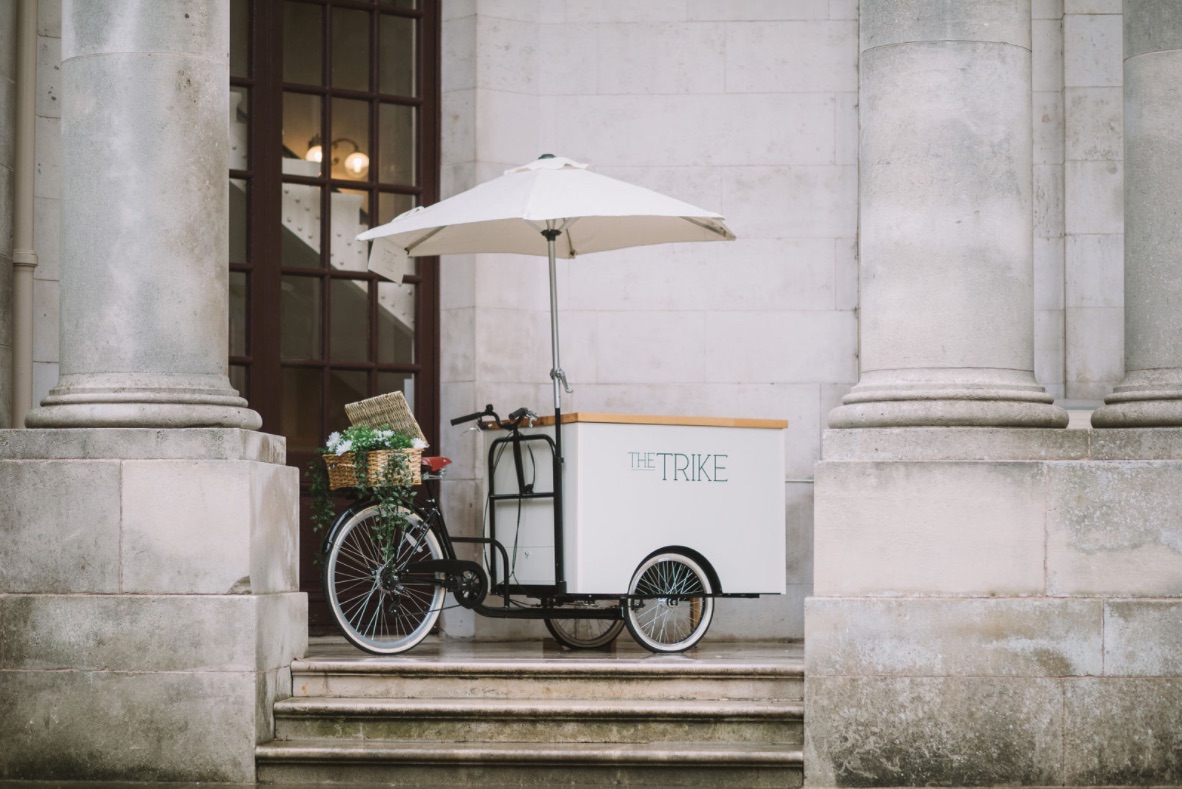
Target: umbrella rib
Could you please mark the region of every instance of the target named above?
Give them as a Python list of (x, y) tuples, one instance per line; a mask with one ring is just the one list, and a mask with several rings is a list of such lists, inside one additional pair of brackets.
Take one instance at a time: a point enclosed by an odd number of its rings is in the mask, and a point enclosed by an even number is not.
[(410, 245), (405, 248), (408, 255), (415, 249), (448, 227), (446, 224), (433, 229), (427, 234)]
[(695, 225), (712, 232), (724, 238), (724, 240), (727, 236), (726, 232), (713, 224), (697, 219), (690, 217), (682, 217), (687, 221)]

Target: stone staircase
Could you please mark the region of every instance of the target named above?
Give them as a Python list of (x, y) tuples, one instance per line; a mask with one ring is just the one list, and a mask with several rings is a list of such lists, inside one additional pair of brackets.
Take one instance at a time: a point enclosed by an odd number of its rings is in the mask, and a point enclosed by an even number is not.
[(275, 705), (275, 740), (256, 749), (259, 783), (379, 783), (396, 786), (493, 785), (628, 785), (761, 787), (802, 785), (803, 702), (803, 662), (765, 648), (743, 660), (742, 648), (723, 657), (651, 656), (643, 652), (587, 657), (557, 652), (555, 658), (483, 659), (469, 655), (435, 659), (339, 657), (307, 659), (292, 664), (294, 696)]

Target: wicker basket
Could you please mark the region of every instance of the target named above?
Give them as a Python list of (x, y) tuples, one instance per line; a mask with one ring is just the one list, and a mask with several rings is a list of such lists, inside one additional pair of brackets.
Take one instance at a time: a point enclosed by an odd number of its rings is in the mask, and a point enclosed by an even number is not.
[[(386, 468), (396, 453), (406, 457), (406, 467), (404, 473), (395, 479), (399, 484), (414, 485), (421, 484), (421, 464), (422, 450), (418, 448), (393, 450), (372, 450), (367, 453), (367, 467), (365, 477), (367, 484), (383, 479)], [(357, 487), (358, 475), (355, 462), (355, 454), (350, 451), (339, 456), (331, 453), (322, 455), (327, 470), (330, 490)]]
[(415, 419), (401, 390), (345, 405), (346, 414), (351, 424), (378, 427), (387, 425), (413, 439), (418, 439), (426, 443), (425, 437), (419, 425)]

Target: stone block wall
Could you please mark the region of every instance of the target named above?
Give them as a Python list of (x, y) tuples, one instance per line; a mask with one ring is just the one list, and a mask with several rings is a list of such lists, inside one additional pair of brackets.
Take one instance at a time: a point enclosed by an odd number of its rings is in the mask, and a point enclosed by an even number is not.
[(62, 158), (61, 141), (60, 71), (61, 63), (61, 0), (37, 0), (37, 67), (35, 111), (34, 243), (38, 264), (34, 271), (33, 402), (34, 408), (58, 382), (60, 351), (59, 345), (60, 293), (61, 162)]
[(1063, 41), (1064, 172), (1063, 201), (1066, 398), (1100, 402), (1124, 376), (1123, 183), (1123, 49), (1121, 0), (1064, 0), (1062, 21)]
[[(736, 3), (690, 0), (656, 3), (608, 2), (507, 3), (474, 0), (444, 3), (444, 194), (456, 193), (548, 151), (590, 163), (596, 170), (722, 213), (739, 238), (737, 242), (640, 248), (558, 262), (562, 362), (576, 391), (564, 400), (564, 410), (787, 418), (788, 596), (754, 601), (723, 601), (711, 630), (714, 637), (799, 638), (803, 631), (803, 599), (811, 589), (811, 478), (825, 416), (857, 379), (857, 3), (850, 0)], [(547, 264), (540, 258), (484, 255), (445, 259), (441, 265), (443, 416), (474, 411), (490, 401), (507, 410), (527, 403), (542, 413), (551, 408)], [(458, 461), (448, 506), (450, 522), (480, 528), (483, 465), (477, 440), (444, 424), (442, 452)], [(509, 634), (519, 624), (460, 620), (463, 614), (449, 618), (447, 632)]]
[(0, 429), (9, 426), (12, 407), (13, 386), (12, 375), (14, 345), (13, 324), (13, 268), (15, 165), (15, 112), (17, 101), (16, 77), (17, 5), (14, 1), (0, 8)]
[(1182, 780), (1182, 616), (1182, 430), (1075, 431), (936, 428), (832, 432), (817, 476), (816, 589), (806, 608), (806, 783), (813, 786), (1175, 784)]
[(0, 779), (96, 779), (253, 782), (255, 744), (273, 737), (271, 713), (274, 700), (291, 694), (290, 664), (307, 646), (307, 597), (298, 591), (297, 471), (284, 465), (283, 439), (251, 432), (230, 430), (79, 429), (0, 431), (0, 488), (7, 492), (0, 513), (0, 710)]

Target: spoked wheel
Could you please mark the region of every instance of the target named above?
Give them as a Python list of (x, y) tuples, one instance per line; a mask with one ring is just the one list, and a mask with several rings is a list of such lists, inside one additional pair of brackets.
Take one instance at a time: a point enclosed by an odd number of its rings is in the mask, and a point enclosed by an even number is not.
[(689, 649), (703, 637), (712, 620), (714, 598), (710, 596), (713, 591), (708, 576), (695, 561), (679, 553), (663, 552), (646, 559), (634, 574), (630, 587), (631, 598), (625, 602), (625, 622), (630, 633), (639, 644), (652, 652), (673, 653)]
[(383, 551), (375, 507), (368, 507), (355, 514), (340, 531), (330, 548), (324, 566), (324, 585), (331, 612), (347, 639), (364, 651), (381, 655), (397, 654), (415, 646), (431, 631), (444, 604), (445, 593), (442, 574), (414, 576), (406, 572), (408, 563), (443, 559), (443, 551), (426, 523), (412, 513), (404, 513), (411, 524), (403, 530), (396, 529), (389, 550)]
[[(544, 620), (547, 629), (559, 644), (572, 649), (591, 649), (603, 647), (613, 642), (624, 628), (623, 619), (614, 619), (548, 618)], [(583, 601), (576, 603), (575, 607), (591, 607), (615, 609), (619, 606), (618, 599), (598, 601)]]

